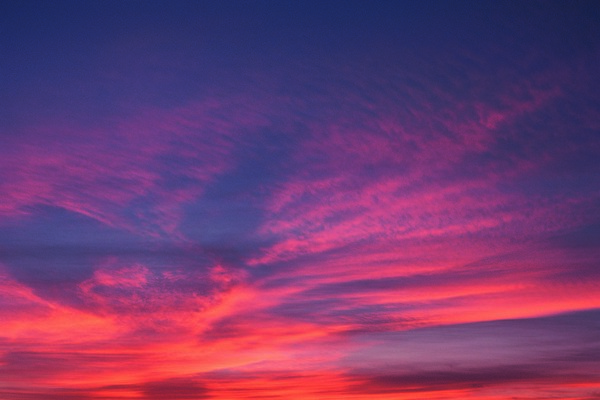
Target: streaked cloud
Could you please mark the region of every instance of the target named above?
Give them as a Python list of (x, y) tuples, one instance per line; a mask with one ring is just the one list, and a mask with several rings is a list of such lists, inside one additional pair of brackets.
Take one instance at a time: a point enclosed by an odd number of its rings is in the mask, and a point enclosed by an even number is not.
[(0, 84), (0, 277), (0, 397), (4, 399), (451, 399), (590, 399), (598, 397), (599, 313), (598, 239), (600, 188), (597, 31), (588, 2), (569, 8), (558, 5), (451, 5), (444, 11), (432, 3), (368, 7), (352, 2), (340, 9), (337, 5), (240, 4), (232, 9), (217, 4), (77, 5), (71, 10), (40, 4), (30, 10), (11, 6), (0, 64), (11, 78)]

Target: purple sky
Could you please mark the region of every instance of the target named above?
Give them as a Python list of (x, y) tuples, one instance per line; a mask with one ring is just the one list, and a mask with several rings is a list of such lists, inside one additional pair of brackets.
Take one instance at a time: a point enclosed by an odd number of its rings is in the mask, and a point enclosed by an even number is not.
[(596, 2), (360, 1), (290, 2), (30, 1), (2, 3), (0, 11), (0, 398), (8, 400), (223, 399), (600, 399), (600, 24), (600, 8)]

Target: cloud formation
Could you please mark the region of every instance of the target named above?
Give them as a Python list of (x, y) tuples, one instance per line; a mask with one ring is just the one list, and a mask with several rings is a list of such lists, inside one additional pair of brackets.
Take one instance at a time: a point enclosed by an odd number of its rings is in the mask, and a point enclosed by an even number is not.
[(598, 30), (587, 2), (565, 10), (559, 5), (463, 5), (441, 12), (433, 2), (399, 9), (389, 3), (367, 8), (355, 1), (340, 9), (335, 5), (245, 4), (234, 10), (215, 4), (168, 6), (158, 3), (137, 8), (126, 4), (78, 5), (66, 14), (62, 6), (39, 5), (37, 10), (8, 6), (0, 63), (12, 78), (0, 85), (0, 397), (4, 399), (415, 399), (598, 398), (599, 311), (600, 141)]

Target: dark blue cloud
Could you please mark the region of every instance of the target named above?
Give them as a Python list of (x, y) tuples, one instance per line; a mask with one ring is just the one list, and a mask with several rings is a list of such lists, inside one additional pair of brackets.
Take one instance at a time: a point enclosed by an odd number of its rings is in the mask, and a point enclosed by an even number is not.
[[(429, 378), (440, 380), (440, 384), (453, 382), (466, 385), (497, 379), (499, 384), (528, 375), (546, 380), (556, 376), (576, 376), (581, 380), (597, 378), (598, 359), (593, 357), (600, 348), (599, 334), (600, 328), (599, 309), (543, 317), (471, 323), (418, 329), (402, 332), (369, 333), (356, 340), (377, 344), (348, 357), (344, 364), (358, 366), (368, 358), (370, 367), (375, 374), (388, 375), (390, 369), (405, 371), (423, 371), (418, 373), (407, 372), (395, 375), (399, 388), (405, 383), (409, 385), (421, 379), (424, 387)], [(525, 370), (525, 375), (510, 372)]]

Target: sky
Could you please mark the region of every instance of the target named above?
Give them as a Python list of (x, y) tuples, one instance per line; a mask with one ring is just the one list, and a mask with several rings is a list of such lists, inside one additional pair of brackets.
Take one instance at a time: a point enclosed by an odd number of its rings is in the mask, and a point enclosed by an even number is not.
[(249, 1), (24, 1), (2, 1), (0, 13), (0, 398), (7, 400), (389, 399), (580, 400), (600, 399), (600, 17), (600, 4), (594, 1)]

